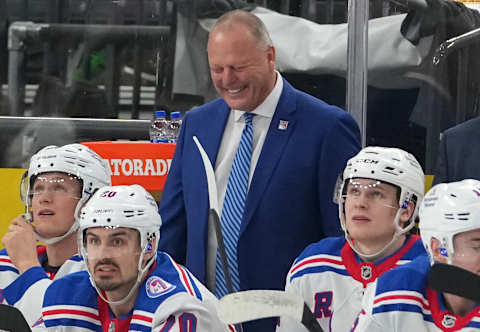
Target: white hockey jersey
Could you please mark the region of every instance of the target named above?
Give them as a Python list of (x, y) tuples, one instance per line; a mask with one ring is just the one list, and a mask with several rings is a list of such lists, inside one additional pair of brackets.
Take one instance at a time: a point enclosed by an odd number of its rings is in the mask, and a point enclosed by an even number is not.
[(363, 309), (352, 331), (359, 332), (382, 332), (386, 331), (399, 332), (447, 332), (460, 331), (467, 332), (480, 331), (480, 306), (475, 307), (470, 313), (463, 317), (457, 316), (446, 309), (442, 295), (431, 289), (427, 284), (430, 262), (428, 257), (424, 256), (416, 259), (410, 263), (382, 275), (372, 286), (364, 298)]
[(56, 281), (47, 289), (44, 300), (41, 320), (36, 323), (34, 331), (76, 332), (95, 331), (113, 331), (117, 332), (132, 331), (158, 331), (167, 332), (234, 331), (234, 328), (223, 324), (217, 316), (215, 305), (217, 301), (216, 297), (211, 293), (185, 268), (176, 263), (167, 253), (159, 252), (155, 265), (144, 281), (139, 287), (138, 295), (131, 314), (124, 317), (114, 317), (106, 303), (98, 295), (91, 283), (88, 272), (84, 271), (72, 274)]
[[(285, 292), (293, 292), (303, 297), (305, 302), (313, 313), (322, 328), (326, 332), (339, 332), (350, 331), (361, 310), (362, 299), (367, 286), (376, 280), (378, 276), (394, 267), (407, 263), (419, 255), (427, 255), (418, 236), (410, 236), (396, 253), (375, 264), (361, 262), (350, 246), (343, 237), (328, 238), (311, 245), (305, 249), (292, 266), (287, 276)], [(287, 317), (281, 317), (277, 332), (307, 331), (303, 326)]]
[[(35, 267), (31, 268), (19, 276), (19, 272), (12, 263), (5, 249), (0, 251), (0, 303), (11, 305), (19, 309), (25, 317), (30, 326), (40, 317), (43, 299), (46, 290), (52, 281), (46, 271), (41, 267)], [(70, 273), (84, 270), (85, 266), (80, 255), (75, 255), (65, 262), (60, 268), (54, 276), (52, 280), (56, 280)], [(45, 246), (38, 246), (37, 251), (41, 265), (46, 258)]]

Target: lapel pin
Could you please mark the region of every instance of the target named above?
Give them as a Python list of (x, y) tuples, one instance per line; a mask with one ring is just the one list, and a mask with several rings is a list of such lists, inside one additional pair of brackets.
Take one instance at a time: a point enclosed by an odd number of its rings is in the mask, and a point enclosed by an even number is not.
[(288, 124), (289, 122), (285, 120), (280, 120), (279, 122), (278, 129), (281, 130), (286, 130), (288, 126)]

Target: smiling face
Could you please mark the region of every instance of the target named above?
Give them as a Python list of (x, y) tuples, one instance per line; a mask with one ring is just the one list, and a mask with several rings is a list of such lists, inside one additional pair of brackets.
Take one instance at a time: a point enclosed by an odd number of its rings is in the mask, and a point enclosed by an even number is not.
[(208, 58), (212, 80), (218, 93), (232, 109), (251, 111), (262, 103), (273, 89), (276, 79), (276, 74), (274, 70), (275, 60), (275, 49), (270, 45), (265, 45), (253, 36), (245, 24), (228, 24), (217, 27), (211, 32), (208, 44)]
[(88, 268), (97, 286), (102, 290), (109, 292), (114, 291), (121, 298), (126, 296), (135, 283), (138, 273), (138, 263), (141, 253), (139, 234), (137, 230), (122, 227), (114, 228), (96, 227), (98, 228), (88, 228), (85, 232), (84, 246), (88, 257)]
[(56, 172), (44, 173), (37, 176), (35, 180), (31, 191), (33, 220), (35, 224), (35, 229), (42, 237), (51, 238), (65, 234), (70, 228), (74, 221), (74, 214), (76, 206), (81, 196), (82, 185), (80, 180), (68, 174)]
[[(346, 226), (348, 231), (356, 246), (363, 248), (368, 252), (368, 248), (381, 248), (392, 240), (395, 230), (394, 218), (399, 207), (397, 193), (397, 187), (376, 180), (359, 178), (351, 179), (347, 184), (345, 203), (345, 208)], [(406, 222), (411, 214), (410, 208), (400, 216), (400, 222)]]

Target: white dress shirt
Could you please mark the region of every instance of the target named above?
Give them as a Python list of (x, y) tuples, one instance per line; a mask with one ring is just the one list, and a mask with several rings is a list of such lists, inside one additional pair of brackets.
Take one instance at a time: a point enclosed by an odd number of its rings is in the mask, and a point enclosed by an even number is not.
[[(238, 147), (245, 124), (244, 117), (241, 116), (246, 112), (238, 110), (231, 110), (225, 126), (215, 166), (215, 177), (217, 186), (219, 210), (221, 216), (229, 175)], [(253, 142), (248, 184), (250, 185), (268, 130), (283, 89), (283, 80), (280, 73), (276, 72), (277, 76), (276, 82), (274, 87), (263, 103), (249, 113), (256, 114), (253, 118)], [(212, 224), (211, 226), (209, 222), (207, 253), (207, 260), (206, 283), (209, 289), (214, 292), (215, 288), (215, 278), (217, 243), (215, 231)]]

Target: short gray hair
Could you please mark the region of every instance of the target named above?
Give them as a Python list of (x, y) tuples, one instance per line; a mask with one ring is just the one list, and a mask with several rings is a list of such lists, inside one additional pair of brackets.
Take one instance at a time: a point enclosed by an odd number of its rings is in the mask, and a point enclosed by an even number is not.
[(210, 33), (211, 33), (218, 28), (223, 28), (232, 26), (237, 25), (244, 25), (247, 29), (254, 37), (259, 43), (260, 47), (264, 49), (273, 44), (267, 29), (264, 23), (255, 15), (250, 12), (242, 10), (237, 9), (232, 11), (227, 12), (224, 14), (217, 20)]

